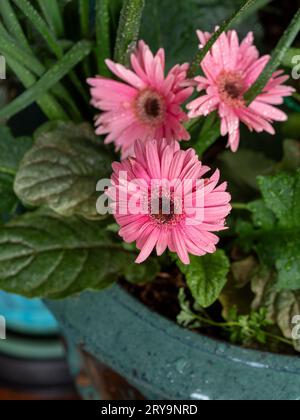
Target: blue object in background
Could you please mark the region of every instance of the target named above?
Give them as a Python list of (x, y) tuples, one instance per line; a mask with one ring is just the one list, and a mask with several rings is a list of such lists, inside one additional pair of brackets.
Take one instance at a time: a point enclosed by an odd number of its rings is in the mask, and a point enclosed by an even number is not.
[(30, 300), (16, 295), (0, 292), (0, 315), (5, 317), (7, 329), (24, 334), (50, 335), (58, 333), (58, 327), (55, 319), (54, 318), (44, 305), (42, 301), (38, 299)]

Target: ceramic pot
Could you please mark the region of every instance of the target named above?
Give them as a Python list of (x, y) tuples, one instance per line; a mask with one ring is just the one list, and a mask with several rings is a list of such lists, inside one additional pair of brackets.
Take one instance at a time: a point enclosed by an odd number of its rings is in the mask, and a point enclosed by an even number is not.
[[(144, 398), (153, 400), (300, 400), (300, 358), (252, 351), (214, 340), (186, 330), (148, 309), (119, 286), (115, 286), (101, 293), (88, 292), (67, 300), (47, 303), (58, 320), (70, 346), (70, 354), (74, 356), (74, 350), (79, 349), (85, 360), (85, 365), (93, 378), (91, 382), (96, 392), (86, 394), (87, 398), (112, 399), (135, 399)], [(114, 389), (115, 394), (106, 391), (110, 388)], [(126, 381), (130, 384), (126, 392)], [(118, 396), (117, 388), (123, 394)]]

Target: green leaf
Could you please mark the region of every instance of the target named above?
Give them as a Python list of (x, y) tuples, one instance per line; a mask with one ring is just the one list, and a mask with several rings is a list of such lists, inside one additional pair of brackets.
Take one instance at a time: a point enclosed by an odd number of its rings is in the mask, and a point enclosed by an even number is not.
[[(69, 119), (67, 115), (62, 107), (54, 97), (49, 93), (44, 93), (38, 100), (37, 98), (37, 103), (46, 116), (50, 120), (67, 120)], [(36, 81), (36, 77), (27, 69), (17, 61), (10, 57), (6, 55), (7, 64), (13, 71), (24, 86), (24, 87), (28, 89), (35, 85)], [(6, 118), (7, 116), (4, 112), (4, 117), (1, 118)], [(5, 108), (1, 108), (0, 113), (3, 109)]]
[[(294, 317), (300, 314), (300, 291), (279, 291), (273, 286), (276, 282), (276, 273), (273, 272), (263, 267), (252, 279), (252, 290), (255, 296), (252, 306), (253, 310), (258, 310), (260, 308), (267, 308), (267, 317), (279, 327), (285, 338), (292, 339), (292, 330), (293, 328), (292, 321)], [(300, 340), (293, 340), (295, 349), (300, 352)]]
[(272, 229), (272, 228), (276, 222), (276, 217), (273, 212), (273, 211), (268, 208), (265, 203), (264, 200), (258, 200), (253, 202), (248, 205), (249, 210), (252, 212), (252, 216), (254, 225), (259, 228)]
[(109, 8), (109, 0), (96, 0), (96, 38), (97, 42), (96, 51), (98, 66), (99, 74), (105, 76), (110, 77), (110, 72), (105, 63), (106, 59), (111, 57), (110, 21)]
[[(35, 8), (32, 5), (28, 0), (13, 0), (16, 4), (21, 10), (27, 18), (31, 24), (41, 36), (44, 39), (50, 50), (58, 59), (62, 61), (64, 60), (63, 53), (63, 49), (55, 34)], [(69, 71), (69, 76), (74, 86), (82, 97), (88, 104), (89, 98), (87, 93), (77, 76), (75, 72)], [(84, 41), (75, 45), (71, 52), (76, 53), (76, 49), (79, 45), (83, 46), (84, 42)], [(82, 61), (85, 55), (79, 60)]]
[(186, 266), (179, 262), (178, 261), (178, 266), (182, 272), (186, 276), (186, 280), (193, 297), (198, 305), (203, 308), (206, 308), (212, 305), (218, 298), (227, 281), (227, 276), (229, 272), (230, 263), (224, 251), (219, 250), (214, 254), (208, 254), (202, 257), (191, 257), (191, 264)]
[(13, 0), (14, 2), (20, 9), (28, 19), (31, 23), (33, 27), (37, 30), (44, 39), (53, 53), (58, 57), (62, 57), (62, 50), (58, 42), (54, 33), (51, 28), (49, 28), (47, 24), (38, 12), (28, 0)]
[(280, 40), (272, 54), (272, 58), (256, 82), (249, 90), (246, 94), (245, 98), (249, 104), (262, 92), (266, 85), (268, 81), (283, 61), (286, 54), (288, 50), (293, 43), (297, 36), (300, 30), (300, 7), (283, 35)]
[(121, 243), (115, 242), (114, 236), (107, 231), (102, 223), (90, 222), (74, 217), (65, 219), (55, 214), (42, 212), (28, 213), (27, 214), (0, 228), (0, 242), (1, 246), (0, 265), (0, 289), (32, 298), (41, 297), (54, 299), (66, 297), (87, 290), (101, 290), (113, 284), (124, 271), (128, 265), (133, 264), (135, 256), (123, 249)]
[(48, 24), (51, 28), (57, 37), (61, 37), (63, 35), (64, 31), (64, 26), (62, 17), (58, 2), (57, 0), (46, 1), (42, 0), (38, 0), (39, 5)]
[[(29, 73), (33, 72), (35, 76), (41, 77), (46, 72), (46, 68), (30, 50), (28, 51), (16, 42), (7, 32), (0, 21), (0, 51), (6, 58), (9, 64), (12, 69), (27, 88), (34, 84), (35, 78)], [(74, 116), (74, 120), (80, 120), (80, 115), (72, 97), (67, 89), (60, 84), (53, 87), (53, 93), (66, 104)], [(55, 106), (55, 99), (47, 97), (48, 98), (43, 99), (40, 104), (46, 115), (52, 119), (51, 116), (52, 112), (48, 112), (51, 103)], [(56, 107), (60, 115), (64, 116), (64, 112), (57, 103)], [(23, 69), (24, 65), (27, 70)], [(17, 62), (17, 64), (13, 63)]]
[(22, 44), (20, 45), (15, 41), (13, 37), (9, 35), (3, 26), (0, 21), (0, 51), (5, 57), (9, 56), (18, 61), (30, 70), (31, 68), (36, 75), (41, 75), (45, 72), (45, 68), (39, 61), (31, 52), (24, 48)]
[(279, 226), (282, 227), (291, 228), (300, 227), (300, 171), (298, 171), (297, 175), (291, 176), (283, 173), (273, 177), (259, 177), (259, 184), (266, 206), (273, 211), (279, 220)]
[(81, 29), (81, 34), (83, 38), (88, 38), (90, 35), (90, 0), (79, 0), (79, 10)]
[(19, 164), (25, 153), (31, 148), (32, 144), (32, 139), (27, 137), (17, 138), (17, 139), (13, 137), (9, 128), (4, 126), (0, 126), (0, 173), (15, 175), (19, 166)]
[[(5, 56), (8, 65), (26, 88), (30, 87), (37, 81), (34, 75), (38, 76), (42, 76), (46, 70), (44, 66), (32, 53), (30, 49), (23, 48), (22, 40), (17, 42), (6, 30), (0, 21), (0, 52)], [(51, 120), (67, 118), (66, 114), (58, 102), (49, 94), (44, 94), (37, 102), (47, 117)], [(57, 92), (63, 89), (56, 86), (55, 88)], [(64, 97), (68, 98), (68, 94), (65, 93)]]
[(291, 175), (284, 173), (270, 177), (259, 177), (259, 184), (263, 197), (263, 202), (253, 203), (248, 208), (254, 212), (253, 225), (240, 231), (241, 240), (247, 242), (251, 243), (263, 263), (272, 268), (276, 267), (278, 273), (278, 277), (276, 287), (280, 290), (295, 290), (300, 289), (300, 244), (299, 240), (300, 234), (300, 170), (295, 175)]
[(22, 162), (15, 180), (15, 190), (18, 197), (27, 205), (36, 207), (46, 205), (59, 214), (69, 216), (74, 214), (81, 215), (89, 219), (98, 219), (103, 217), (97, 214), (96, 205), (97, 199), (101, 194), (96, 192), (97, 181), (110, 178), (112, 157), (103, 144), (96, 137), (91, 127), (87, 124), (77, 125), (70, 123), (59, 123), (47, 127), (37, 135), (34, 147), (28, 152)]
[(199, 328), (203, 325), (199, 321), (194, 311), (192, 310), (191, 305), (186, 296), (185, 291), (182, 287), (179, 291), (178, 298), (179, 303), (181, 311), (180, 312), (177, 317), (177, 323), (183, 327), (193, 329)]
[(24, 48), (30, 51), (30, 47), (29, 44), (18, 19), (11, 5), (11, 1), (10, 0), (0, 1), (0, 12), (3, 19), (3, 21), (10, 32), (21, 44)]
[(18, 200), (14, 193), (13, 188), (13, 177), (10, 175), (2, 173), (0, 173), (0, 194), (1, 198), (0, 203), (0, 222), (2, 221), (13, 212), (16, 207)]
[(0, 110), (0, 118), (9, 118), (11, 117), (42, 97), (48, 91), (54, 86), (91, 52), (91, 45), (88, 41), (83, 41), (78, 43), (59, 61), (38, 81), (33, 86), (29, 88), (11, 103)]
[(211, 147), (220, 136), (220, 120), (217, 116), (216, 113), (212, 113), (212, 114), (205, 118), (205, 122), (204, 123), (197, 139), (193, 144), (193, 146), (200, 157)]
[(116, 44), (115, 51), (115, 61), (122, 64), (128, 64), (129, 60), (129, 55), (136, 42), (138, 38), (141, 24), (142, 15), (145, 4), (145, 0), (124, 0), (119, 24)]

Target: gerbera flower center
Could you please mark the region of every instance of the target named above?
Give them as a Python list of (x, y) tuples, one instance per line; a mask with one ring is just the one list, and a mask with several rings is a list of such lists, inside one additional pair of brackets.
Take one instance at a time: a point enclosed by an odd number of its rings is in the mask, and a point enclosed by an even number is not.
[(181, 206), (172, 198), (168, 196), (160, 196), (152, 199), (149, 211), (152, 219), (161, 225), (171, 225), (176, 224), (181, 221), (184, 216), (181, 210)]
[(241, 107), (244, 103), (244, 82), (242, 77), (240, 73), (235, 72), (231, 72), (222, 71), (217, 79), (217, 83), (220, 96), (223, 102), (232, 107)]
[(153, 90), (148, 89), (141, 92), (137, 97), (135, 104), (135, 110), (138, 118), (145, 124), (155, 126), (160, 125), (163, 121), (165, 117), (166, 109), (165, 98), (157, 92)]

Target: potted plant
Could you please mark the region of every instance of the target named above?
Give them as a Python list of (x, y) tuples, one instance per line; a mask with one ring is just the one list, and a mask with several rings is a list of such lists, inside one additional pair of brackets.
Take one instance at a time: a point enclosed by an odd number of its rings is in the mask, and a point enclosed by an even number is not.
[[(0, 5), (0, 51), (7, 63), (10, 77), (15, 77), (24, 88), (20, 95), (1, 108), (0, 119), (8, 124), (0, 127), (1, 243), (0, 289), (30, 298), (43, 298), (58, 320), (68, 344), (71, 364), (79, 352), (97, 395), (84, 389), (87, 398), (191, 400), (246, 399), (298, 400), (300, 381), (300, 331), (299, 211), (300, 207), (299, 109), (297, 45), (295, 41), (300, 29), (300, 10), (297, 4), (285, 11), (287, 23), (277, 22), (273, 12), (279, 5), (274, 1), (224, 1), (210, 5), (197, 1), (160, 2), (139, 0), (51, 1), (8, 0)], [(10, 127), (11, 119), (36, 101), (45, 118), (30, 137), (14, 137)], [(265, 35), (268, 55), (260, 55), (258, 47)], [(273, 39), (274, 26), (283, 33)], [(268, 24), (264, 35), (260, 20)], [(74, 371), (82, 385), (82, 374)]]

